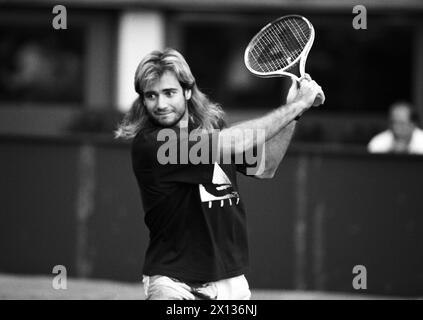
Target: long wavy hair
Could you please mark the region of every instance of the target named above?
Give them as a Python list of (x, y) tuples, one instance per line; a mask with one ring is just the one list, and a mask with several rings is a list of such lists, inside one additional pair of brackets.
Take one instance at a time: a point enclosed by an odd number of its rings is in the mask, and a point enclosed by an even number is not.
[(156, 81), (167, 71), (173, 72), (178, 80), (183, 90), (191, 90), (191, 97), (187, 104), (190, 124), (195, 128), (208, 130), (219, 129), (224, 125), (224, 113), (220, 105), (210, 101), (208, 97), (199, 90), (194, 77), (185, 59), (178, 51), (169, 48), (162, 51), (154, 51), (147, 55), (139, 64), (135, 74), (134, 84), (138, 97), (133, 103), (129, 111), (124, 115), (123, 120), (119, 123), (115, 134), (115, 138), (131, 139), (142, 129), (146, 127), (149, 123), (149, 116), (143, 101), (143, 91), (147, 85), (152, 81)]

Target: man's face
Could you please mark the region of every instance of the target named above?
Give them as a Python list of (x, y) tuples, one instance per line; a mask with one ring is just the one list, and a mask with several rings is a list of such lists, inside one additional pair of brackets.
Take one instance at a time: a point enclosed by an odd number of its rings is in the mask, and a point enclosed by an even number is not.
[(401, 140), (410, 140), (414, 127), (414, 125), (411, 120), (411, 113), (409, 109), (405, 106), (400, 105), (396, 107), (391, 111), (390, 121), (391, 123), (391, 128), (396, 139)]
[(188, 119), (188, 114), (186, 104), (186, 98), (189, 98), (190, 92), (189, 90), (184, 95), (184, 91), (174, 73), (167, 70), (157, 81), (153, 81), (145, 87), (143, 97), (145, 106), (150, 117), (155, 123), (164, 127), (170, 127), (176, 125), (180, 125), (180, 122)]

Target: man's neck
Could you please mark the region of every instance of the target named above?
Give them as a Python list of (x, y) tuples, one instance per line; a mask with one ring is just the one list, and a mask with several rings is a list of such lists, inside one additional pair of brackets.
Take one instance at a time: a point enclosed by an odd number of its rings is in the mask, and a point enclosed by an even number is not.
[(187, 129), (188, 127), (189, 118), (188, 116), (188, 112), (184, 112), (186, 113), (184, 115), (177, 124), (178, 125), (175, 125), (181, 129)]

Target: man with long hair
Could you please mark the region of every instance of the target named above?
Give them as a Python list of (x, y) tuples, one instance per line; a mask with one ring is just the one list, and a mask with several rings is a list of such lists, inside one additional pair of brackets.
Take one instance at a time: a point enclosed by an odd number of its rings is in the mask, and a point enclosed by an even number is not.
[[(116, 137), (132, 140), (132, 157), (133, 169), (139, 186), (145, 213), (145, 221), (150, 233), (150, 241), (145, 257), (143, 280), (147, 299), (250, 299), (249, 285), (244, 275), (248, 268), (248, 248), (245, 210), (237, 186), (236, 171), (258, 178), (272, 178), (286, 151), (295, 128), (295, 119), (312, 106), (321, 102), (315, 102), (317, 94), (325, 98), (322, 89), (307, 75), (300, 83), (299, 88), (294, 82), (288, 94), (287, 103), (262, 117), (227, 127), (223, 119), (224, 113), (219, 105), (210, 101), (199, 89), (187, 63), (180, 53), (172, 49), (153, 51), (140, 62), (135, 75), (135, 89), (139, 96), (116, 130)], [(262, 151), (260, 170), (249, 171), (253, 163), (234, 161), (239, 155), (243, 161), (250, 150)], [(166, 144), (168, 153), (176, 152), (176, 162), (166, 161), (163, 149)], [(262, 132), (263, 140), (245, 132)], [(229, 161), (221, 163), (222, 155), (229, 155)], [(201, 153), (201, 162), (190, 159)], [(195, 139), (190, 138), (192, 132), (196, 132)]]

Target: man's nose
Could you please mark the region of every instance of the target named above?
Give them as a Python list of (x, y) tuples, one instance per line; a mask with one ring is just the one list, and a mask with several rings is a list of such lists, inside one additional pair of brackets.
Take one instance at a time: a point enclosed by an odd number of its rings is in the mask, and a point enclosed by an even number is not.
[(159, 110), (163, 110), (167, 108), (168, 106), (166, 99), (166, 98), (161, 95), (159, 95), (157, 101), (157, 107)]

